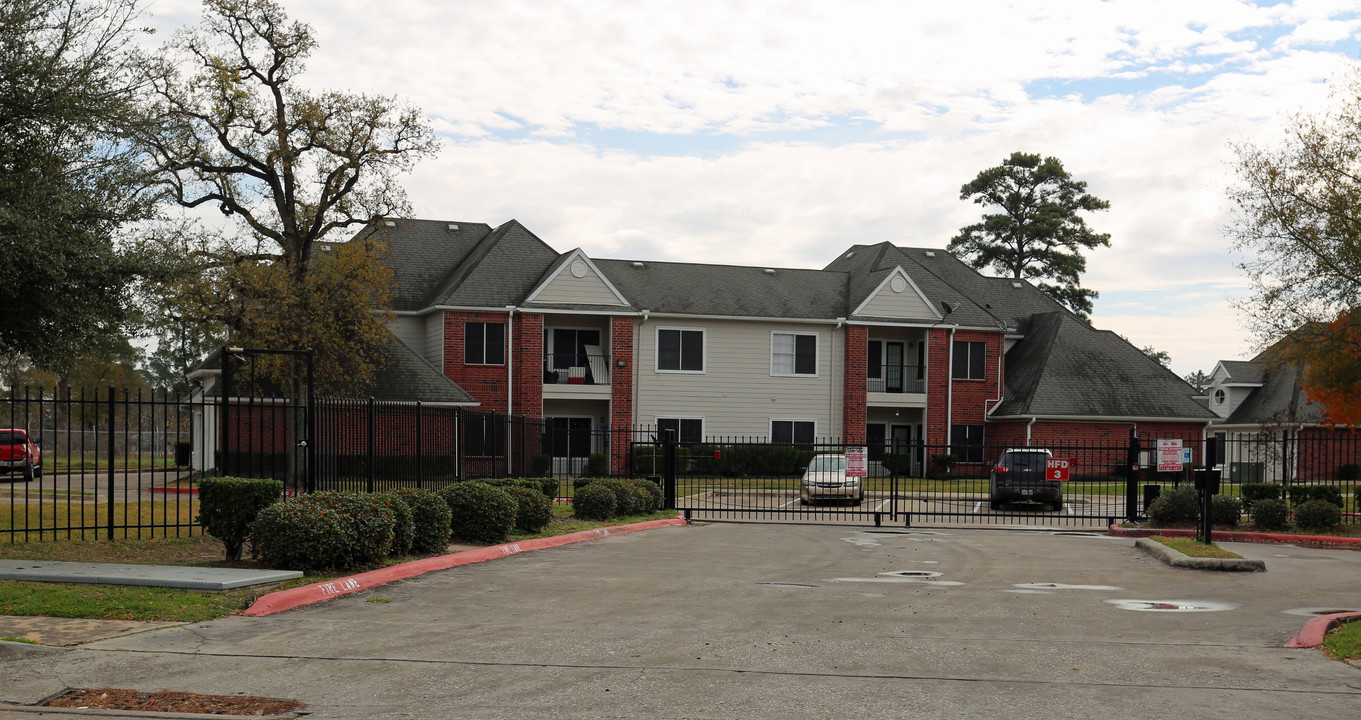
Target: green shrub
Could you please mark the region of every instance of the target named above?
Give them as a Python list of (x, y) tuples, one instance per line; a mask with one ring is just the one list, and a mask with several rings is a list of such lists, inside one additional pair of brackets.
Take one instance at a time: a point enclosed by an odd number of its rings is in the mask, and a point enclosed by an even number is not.
[(594, 485), (610, 489), (615, 495), (615, 514), (637, 514), (625, 511), (636, 507), (636, 501), (627, 497), (631, 492), (625, 479), (619, 478), (603, 478), (596, 481)]
[(881, 463), (884, 469), (889, 472), (900, 476), (909, 475), (912, 470), (912, 458), (911, 454), (905, 453), (884, 453)]
[(523, 485), (537, 490), (549, 499), (550, 501), (557, 497), (559, 489), (559, 483), (558, 479), (553, 477), (542, 476), (540, 477), (520, 478), (519, 482)]
[(392, 509), (378, 494), (323, 491), (299, 497), (305, 506), (329, 508), (339, 513), (342, 525), (341, 553), (336, 566), (342, 568), (353, 568), (376, 564), (390, 553), (395, 534), (396, 518)]
[(550, 474), (552, 467), (552, 457), (547, 454), (536, 454), (531, 457), (530, 462), (531, 473), (537, 476), (545, 476)]
[(630, 486), (640, 489), (648, 495), (645, 513), (657, 512), (664, 503), (664, 492), (662, 488), (658, 483), (645, 479), (635, 479), (627, 481)]
[(413, 532), (411, 550), (416, 553), (441, 553), (447, 550), (450, 535), (451, 515), (448, 504), (437, 492), (428, 489), (404, 488), (395, 492), (407, 502), (412, 514)]
[(1255, 503), (1261, 500), (1281, 499), (1281, 486), (1270, 483), (1245, 483), (1240, 486), (1240, 491), (1243, 501), (1244, 510), (1250, 513)]
[(1302, 529), (1317, 531), (1324, 531), (1329, 530), (1339, 525), (1341, 521), (1340, 507), (1325, 500), (1314, 499), (1304, 502), (1295, 508), (1295, 525)]
[(505, 490), (477, 481), (468, 481), (452, 485), (441, 491), (441, 495), (448, 504), (451, 512), (451, 535), (467, 541), (481, 543), (497, 543), (505, 540), (514, 524), (517, 507)]
[(1164, 490), (1160, 497), (1148, 507), (1147, 512), (1151, 521), (1156, 524), (1164, 526), (1194, 521), (1198, 515), (1198, 495), (1193, 487), (1184, 486)]
[(1319, 500), (1331, 503), (1339, 507), (1343, 506), (1341, 487), (1330, 485), (1294, 485), (1287, 489), (1289, 499), (1292, 506), (1297, 507), (1313, 500)]
[(1232, 527), (1238, 525), (1241, 519), (1242, 507), (1239, 498), (1220, 495), (1216, 495), (1211, 498), (1211, 518), (1213, 524)]
[(653, 496), (647, 489), (638, 485), (636, 481), (623, 481), (623, 492), (617, 495), (616, 514), (623, 516), (629, 516), (645, 514), (652, 512)]
[(240, 560), (244, 544), (250, 537), (251, 524), (262, 509), (280, 500), (283, 492), (283, 482), (271, 479), (219, 477), (202, 479), (199, 483), (199, 506), (198, 521), (206, 533), (221, 540), (224, 544), (226, 560)]
[(340, 513), (333, 509), (305, 502), (300, 496), (277, 502), (262, 509), (251, 526), (252, 548), (255, 555), (273, 568), (305, 571), (339, 566), (343, 550), (343, 531)]
[(1344, 481), (1352, 481), (1361, 480), (1361, 464), (1353, 463), (1341, 465), (1338, 472), (1338, 479)]
[(526, 486), (516, 486), (508, 489), (507, 491), (517, 507), (515, 518), (515, 527), (525, 533), (537, 533), (547, 527), (553, 516), (552, 501), (536, 489)]
[(401, 556), (410, 554), (414, 543), (414, 522), (412, 509), (403, 497), (395, 492), (374, 493), (376, 499), (387, 504), (394, 516), (394, 534), (389, 554)]
[(589, 453), (585, 470), (585, 474), (595, 477), (599, 477), (607, 475), (609, 471), (608, 458), (604, 453)]
[(610, 488), (597, 484), (590, 484), (585, 487), (581, 487), (576, 490), (573, 500), (573, 512), (576, 517), (589, 520), (605, 520), (615, 515), (617, 502), (615, 492)]
[(1254, 526), (1267, 530), (1279, 530), (1288, 527), (1288, 506), (1284, 500), (1276, 499), (1263, 499), (1254, 503), (1250, 512)]
[(930, 456), (931, 465), (939, 472), (948, 473), (952, 471), (957, 464), (961, 461), (957, 456), (950, 454), (934, 454)]

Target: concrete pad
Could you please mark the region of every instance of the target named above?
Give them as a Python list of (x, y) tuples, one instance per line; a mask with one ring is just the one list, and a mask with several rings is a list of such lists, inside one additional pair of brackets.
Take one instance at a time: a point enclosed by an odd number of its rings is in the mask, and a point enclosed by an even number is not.
[(288, 581), (302, 577), (303, 573), (296, 571), (124, 564), (62, 562), (58, 561), (0, 559), (0, 579), (51, 582), (160, 587), (213, 591)]
[(70, 646), (181, 624), (169, 622), (150, 622), (38, 616), (14, 616), (0, 615), (0, 637), (25, 639), (46, 646)]

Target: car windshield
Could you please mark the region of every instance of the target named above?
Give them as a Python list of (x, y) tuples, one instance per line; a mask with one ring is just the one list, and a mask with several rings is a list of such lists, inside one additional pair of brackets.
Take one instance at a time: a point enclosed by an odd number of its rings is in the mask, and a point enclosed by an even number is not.
[(22, 444), (24, 441), (22, 434), (14, 432), (0, 432), (0, 444), (10, 445), (11, 444)]
[(999, 464), (1008, 467), (1020, 469), (1043, 471), (1045, 469), (1046, 457), (1045, 453), (1035, 452), (1030, 452), (1026, 453), (1006, 453)]
[(817, 456), (812, 459), (808, 468), (810, 472), (834, 472), (845, 471), (847, 464), (847, 459), (843, 456)]

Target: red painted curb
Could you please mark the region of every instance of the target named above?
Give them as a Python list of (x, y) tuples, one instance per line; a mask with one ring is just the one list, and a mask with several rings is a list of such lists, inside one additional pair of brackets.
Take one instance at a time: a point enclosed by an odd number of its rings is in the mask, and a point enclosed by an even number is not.
[(333, 580), (266, 594), (241, 614), (249, 616), (265, 616), (347, 594), (435, 571), (482, 562), (511, 555), (652, 529), (687, 524), (681, 516), (673, 519), (654, 520), (626, 525), (581, 531), (565, 535), (535, 539), (471, 550), (404, 563)]
[(1332, 627), (1349, 618), (1361, 618), (1361, 612), (1352, 612), (1320, 616), (1308, 621), (1302, 629), (1292, 640), (1287, 643), (1286, 648), (1299, 648), (1314, 647), (1320, 645), (1327, 633)]
[[(1355, 546), (1361, 549), (1361, 538), (1347, 537), (1230, 531), (1214, 530), (1213, 537), (1217, 540), (1223, 540), (1233, 542), (1264, 542), (1316, 544), (1342, 546)], [(1117, 537), (1147, 537), (1153, 535), (1161, 535), (1177, 537), (1193, 537), (1197, 534), (1195, 530), (1183, 529), (1122, 528), (1112, 524), (1106, 534)]]

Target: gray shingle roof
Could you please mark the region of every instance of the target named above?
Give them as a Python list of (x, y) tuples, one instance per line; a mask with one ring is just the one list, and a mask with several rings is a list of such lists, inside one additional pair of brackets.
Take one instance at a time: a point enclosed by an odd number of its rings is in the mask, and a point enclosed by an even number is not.
[(817, 270), (775, 268), (773, 275), (761, 267), (697, 264), (647, 261), (637, 268), (634, 262), (621, 260), (595, 260), (596, 266), (636, 309), (654, 312), (720, 316), (786, 318), (818, 318), (833, 319), (845, 316), (847, 276), (843, 273), (829, 273)]
[[(1277, 360), (1274, 356), (1275, 345), (1248, 361), (1226, 361), (1222, 363), (1230, 373), (1231, 382), (1261, 382), (1222, 424), (1229, 425), (1268, 425), (1285, 423), (1318, 424), (1326, 421), (1322, 406), (1310, 400), (1301, 385), (1300, 368), (1294, 363)], [(1240, 379), (1239, 373), (1227, 368), (1231, 363), (1250, 380)]]
[(1259, 360), (1252, 360), (1248, 361), (1219, 361), (1228, 374), (1230, 383), (1254, 384), (1261, 383), (1265, 374), (1265, 363)]
[(1007, 353), (1004, 400), (990, 416), (1003, 417), (1183, 418), (1190, 420), (1209, 420), (1215, 415), (1192, 398), (1197, 393), (1189, 384), (1114, 333), (1097, 330), (1066, 312), (1052, 312), (1034, 315), (1024, 326), (1025, 337)]
[(434, 303), (432, 299), (440, 285), (451, 273), (491, 231), (491, 227), (483, 223), (403, 219), (391, 220), (395, 226), (390, 228), (383, 224), (367, 227), (356, 234), (356, 240), (374, 232), (381, 232), (389, 242), (396, 294), (393, 309), (400, 311), (420, 310)]

